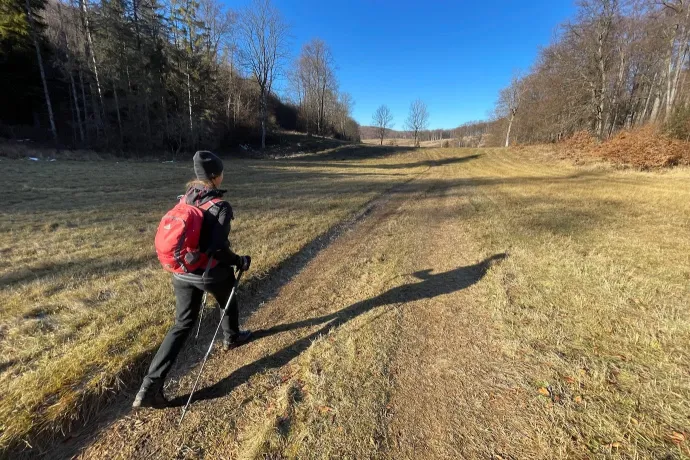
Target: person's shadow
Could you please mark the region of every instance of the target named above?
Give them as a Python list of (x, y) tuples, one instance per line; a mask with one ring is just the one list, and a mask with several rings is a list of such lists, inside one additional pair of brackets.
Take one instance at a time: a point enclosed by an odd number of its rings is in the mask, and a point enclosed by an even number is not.
[[(268, 369), (281, 367), (305, 351), (315, 339), (355, 317), (380, 306), (406, 303), (452, 293), (467, 288), (482, 279), (492, 264), (507, 257), (506, 252), (492, 256), (476, 264), (457, 268), (443, 273), (433, 274), (431, 269), (419, 271), (411, 274), (421, 281), (396, 287), (377, 296), (357, 303), (331, 314), (296, 322), (278, 325), (268, 329), (255, 331), (254, 341), (281, 332), (324, 324), (320, 329), (272, 354), (239, 368), (220, 381), (195, 393), (193, 401), (219, 398), (226, 395), (255, 375)], [(169, 405), (174, 407), (184, 405), (189, 397), (188, 394), (173, 399)]]

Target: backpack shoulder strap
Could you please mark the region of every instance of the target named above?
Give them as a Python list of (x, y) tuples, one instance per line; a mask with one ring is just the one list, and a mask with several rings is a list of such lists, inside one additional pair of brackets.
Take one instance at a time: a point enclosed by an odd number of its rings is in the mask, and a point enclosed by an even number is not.
[(212, 207), (223, 201), (219, 198), (214, 198), (198, 206), (201, 210), (207, 211)]

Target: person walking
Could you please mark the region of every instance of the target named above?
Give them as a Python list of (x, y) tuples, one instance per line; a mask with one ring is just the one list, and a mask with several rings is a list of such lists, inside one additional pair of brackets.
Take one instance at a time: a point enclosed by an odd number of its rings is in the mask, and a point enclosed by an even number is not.
[[(134, 408), (162, 408), (167, 406), (168, 402), (163, 393), (163, 384), (198, 317), (204, 292), (209, 293), (218, 301), (221, 311), (226, 304), (235, 281), (234, 266), (243, 271), (248, 270), (251, 264), (251, 257), (237, 255), (231, 250), (228, 238), (234, 216), (231, 205), (222, 199), (226, 191), (219, 189), (224, 179), (223, 164), (220, 158), (208, 151), (198, 151), (193, 158), (195, 179), (188, 183), (186, 193), (180, 198), (180, 204), (193, 206), (203, 211), (203, 221), (198, 237), (198, 252), (179, 260), (179, 264), (163, 264), (165, 268), (173, 273), (172, 282), (176, 299), (175, 323), (168, 332), (153, 359), (133, 403)], [(223, 339), (223, 349), (228, 350), (248, 342), (252, 336), (251, 331), (240, 329), (237, 296), (234, 296), (222, 321)], [(198, 266), (199, 254), (203, 255), (203, 265)], [(170, 230), (171, 225), (164, 225), (165, 217), (160, 227)], [(160, 244), (156, 235), (157, 251)], [(159, 259), (164, 262), (159, 252)], [(179, 257), (179, 251), (174, 254)], [(187, 267), (197, 267), (192, 270)]]

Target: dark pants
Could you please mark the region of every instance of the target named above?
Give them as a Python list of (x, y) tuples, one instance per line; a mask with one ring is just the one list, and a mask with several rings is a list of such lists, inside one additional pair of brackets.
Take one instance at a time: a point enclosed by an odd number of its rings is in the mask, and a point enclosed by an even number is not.
[[(225, 307), (235, 281), (234, 273), (232, 268), (218, 266), (211, 270), (205, 280), (200, 276), (192, 275), (174, 276), (172, 281), (176, 298), (176, 312), (175, 323), (167, 334), (153, 359), (141, 388), (160, 388), (174, 363), (198, 317), (204, 292), (208, 292), (217, 300), (221, 310)], [(235, 295), (222, 322), (222, 328), (225, 339), (229, 340), (239, 332), (239, 313), (237, 299)]]

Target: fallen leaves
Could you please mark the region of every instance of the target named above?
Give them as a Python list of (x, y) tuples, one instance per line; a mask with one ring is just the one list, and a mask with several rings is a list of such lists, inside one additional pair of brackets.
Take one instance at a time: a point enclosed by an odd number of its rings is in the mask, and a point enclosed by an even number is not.
[(323, 406), (319, 406), (318, 409), (321, 414), (325, 414), (333, 412), (335, 410), (331, 407), (326, 405), (321, 405)]
[(679, 445), (685, 441), (686, 437), (685, 433), (677, 432), (678, 431), (673, 431), (673, 432), (667, 435), (667, 439), (673, 443), (677, 445)]
[(545, 387), (540, 387), (538, 390), (538, 392), (540, 395), (547, 396), (547, 397), (551, 395), (550, 394), (549, 390)]
[(673, 166), (679, 164), (688, 164), (690, 160), (688, 152), (688, 142), (670, 138), (653, 126), (649, 126), (629, 131), (621, 131), (606, 142), (600, 143), (590, 134), (586, 132), (579, 132), (561, 143), (562, 152), (567, 157), (579, 160), (589, 157), (599, 157), (612, 162), (622, 164), (628, 164), (643, 168), (656, 168)]

